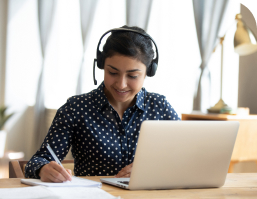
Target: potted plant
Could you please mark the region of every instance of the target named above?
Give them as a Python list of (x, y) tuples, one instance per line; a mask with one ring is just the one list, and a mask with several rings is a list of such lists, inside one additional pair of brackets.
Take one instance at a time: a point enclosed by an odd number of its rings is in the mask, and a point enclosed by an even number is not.
[(6, 131), (4, 130), (4, 126), (7, 121), (13, 114), (13, 113), (6, 115), (6, 113), (7, 107), (3, 106), (4, 107), (0, 107), (0, 157), (1, 159), (4, 155), (4, 153), (6, 138)]

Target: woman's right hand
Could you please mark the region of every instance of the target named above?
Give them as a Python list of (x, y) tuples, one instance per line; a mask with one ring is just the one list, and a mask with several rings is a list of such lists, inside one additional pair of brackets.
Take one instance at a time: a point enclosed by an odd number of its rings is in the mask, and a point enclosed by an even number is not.
[(43, 166), (40, 170), (39, 174), (41, 181), (46, 182), (54, 182), (59, 183), (67, 181), (71, 181), (72, 179), (72, 173), (70, 169), (66, 169), (61, 166), (56, 162), (55, 161), (51, 161), (50, 163)]

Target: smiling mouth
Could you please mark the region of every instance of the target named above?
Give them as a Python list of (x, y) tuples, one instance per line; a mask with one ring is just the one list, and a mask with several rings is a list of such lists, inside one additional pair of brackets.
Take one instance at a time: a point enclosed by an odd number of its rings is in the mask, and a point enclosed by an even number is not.
[(118, 93), (125, 93), (130, 91), (123, 91), (115, 89)]

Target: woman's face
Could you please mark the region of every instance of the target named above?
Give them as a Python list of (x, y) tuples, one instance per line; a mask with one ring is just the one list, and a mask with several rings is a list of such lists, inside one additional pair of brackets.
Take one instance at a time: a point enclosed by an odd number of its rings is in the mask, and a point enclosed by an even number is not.
[(146, 74), (146, 66), (141, 62), (133, 58), (117, 54), (115, 56), (109, 57), (105, 59), (104, 70), (104, 83), (107, 90), (107, 95), (111, 95), (113, 102), (122, 102), (131, 103), (136, 95), (141, 89), (143, 85)]

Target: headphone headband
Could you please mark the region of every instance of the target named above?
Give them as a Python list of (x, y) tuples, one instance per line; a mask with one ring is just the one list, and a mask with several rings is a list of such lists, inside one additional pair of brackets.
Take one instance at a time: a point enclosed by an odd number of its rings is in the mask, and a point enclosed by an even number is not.
[(95, 78), (95, 62), (97, 62), (97, 64), (98, 68), (103, 69), (102, 65), (101, 67), (102, 58), (101, 53), (102, 53), (99, 49), (100, 45), (102, 40), (105, 35), (111, 32), (120, 32), (122, 31), (127, 32), (131, 32), (139, 34), (150, 39), (153, 43), (155, 47), (156, 51), (156, 55), (155, 59), (153, 59), (151, 64), (150, 65), (148, 69), (147, 67), (147, 76), (151, 76), (150, 77), (155, 75), (158, 65), (158, 58), (159, 58), (157, 45), (156, 44), (154, 40), (153, 40), (151, 36), (146, 33), (143, 33), (136, 30), (125, 28), (116, 28), (109, 30), (102, 35), (98, 43), (96, 53), (96, 59), (94, 59), (93, 70), (93, 74), (94, 84), (97, 85), (97, 82)]

